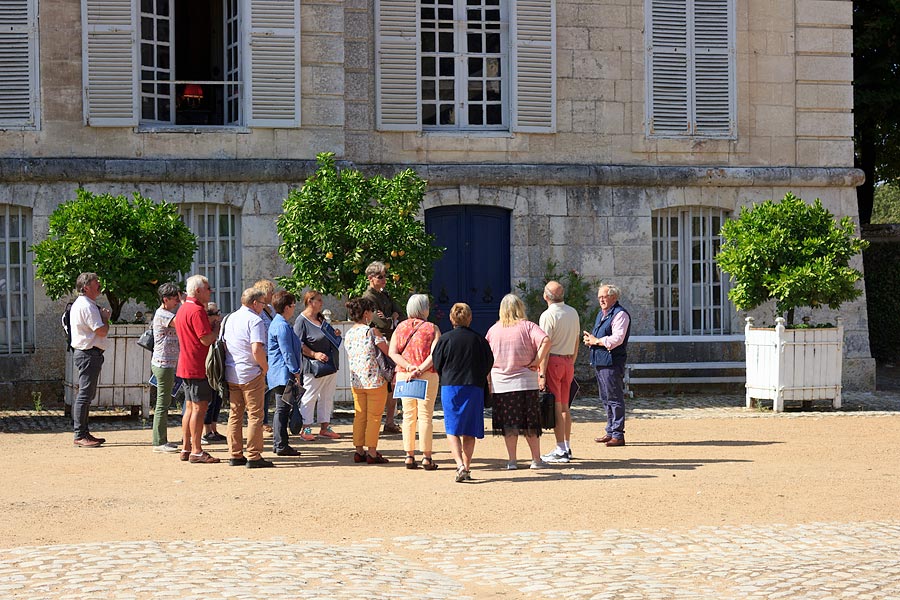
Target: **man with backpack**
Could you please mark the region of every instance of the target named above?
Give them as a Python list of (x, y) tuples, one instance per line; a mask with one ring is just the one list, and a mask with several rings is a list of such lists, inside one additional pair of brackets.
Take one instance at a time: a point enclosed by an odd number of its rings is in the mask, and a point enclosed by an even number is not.
[(209, 347), (218, 337), (218, 322), (215, 328), (211, 325), (206, 309), (212, 291), (207, 278), (198, 274), (188, 278), (186, 282), (187, 298), (179, 310), (175, 325), (180, 347), (176, 376), (183, 378), (183, 388), (185, 392), (185, 411), (182, 419), (183, 443), (180, 460), (192, 463), (217, 463), (221, 461), (202, 450), (201, 441), (204, 425), (204, 420), (208, 406), (213, 397), (213, 391), (207, 379), (206, 362)]
[(90, 448), (100, 447), (106, 440), (102, 438), (97, 438), (89, 433), (88, 418), (90, 405), (97, 391), (97, 385), (104, 360), (103, 353), (107, 346), (107, 338), (109, 327), (110, 309), (97, 307), (96, 300), (102, 292), (97, 273), (86, 272), (79, 275), (76, 281), (76, 290), (79, 295), (72, 305), (69, 314), (69, 332), (74, 353), (74, 365), (78, 375), (78, 391), (72, 407), (74, 427), (74, 443), (75, 447)]

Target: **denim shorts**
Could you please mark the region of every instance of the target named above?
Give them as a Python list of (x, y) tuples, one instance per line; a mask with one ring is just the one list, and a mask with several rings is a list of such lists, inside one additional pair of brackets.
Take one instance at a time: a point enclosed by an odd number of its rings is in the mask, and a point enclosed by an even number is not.
[(186, 401), (195, 402), (210, 402), (213, 398), (213, 391), (206, 378), (198, 379), (185, 378), (183, 381), (183, 387)]

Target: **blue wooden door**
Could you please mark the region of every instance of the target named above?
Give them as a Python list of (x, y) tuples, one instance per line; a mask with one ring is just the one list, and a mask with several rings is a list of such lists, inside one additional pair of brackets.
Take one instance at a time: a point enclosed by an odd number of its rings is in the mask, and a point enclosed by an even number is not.
[(431, 287), (434, 304), (432, 310), (442, 331), (448, 331), (451, 327), (448, 316), (449, 309), (455, 302), (465, 302), (471, 307), (473, 314), (472, 328), (482, 334), (497, 321), (500, 299), (510, 291), (510, 211), (493, 207), (471, 206), (449, 206), (427, 210), (425, 216), (427, 232), (435, 235), (437, 244), (447, 248), (442, 259), (435, 263), (435, 271)]

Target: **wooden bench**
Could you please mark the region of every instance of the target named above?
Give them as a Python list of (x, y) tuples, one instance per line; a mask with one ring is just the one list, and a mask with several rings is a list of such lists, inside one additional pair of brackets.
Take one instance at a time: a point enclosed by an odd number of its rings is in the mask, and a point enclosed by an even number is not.
[[(626, 366), (625, 381), (625, 389), (630, 398), (634, 395), (631, 386), (647, 385), (740, 384), (745, 382), (746, 365), (744, 361), (697, 360), (688, 362), (661, 362), (631, 363)], [(686, 344), (731, 343), (743, 342), (743, 335), (685, 336), (632, 336), (630, 342), (649, 344)]]

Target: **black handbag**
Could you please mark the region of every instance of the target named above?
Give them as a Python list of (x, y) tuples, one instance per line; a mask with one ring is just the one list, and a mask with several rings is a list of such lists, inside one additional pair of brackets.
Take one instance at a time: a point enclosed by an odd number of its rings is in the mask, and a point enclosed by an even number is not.
[(310, 371), (314, 378), (318, 378), (338, 372), (337, 371), (334, 358), (333, 353), (328, 355), (328, 359), (325, 363), (316, 359), (308, 359), (308, 363), (310, 367)]
[(548, 389), (540, 393), (540, 419), (542, 429), (554, 429), (556, 424), (555, 407), (555, 396)]
[(489, 383), (486, 381), (483, 387), (484, 409), (491, 408), (493, 407), (493, 400), (491, 391)]
[(155, 341), (153, 330), (152, 327), (144, 331), (137, 340), (136, 343), (143, 348), (148, 351), (154, 351)]

